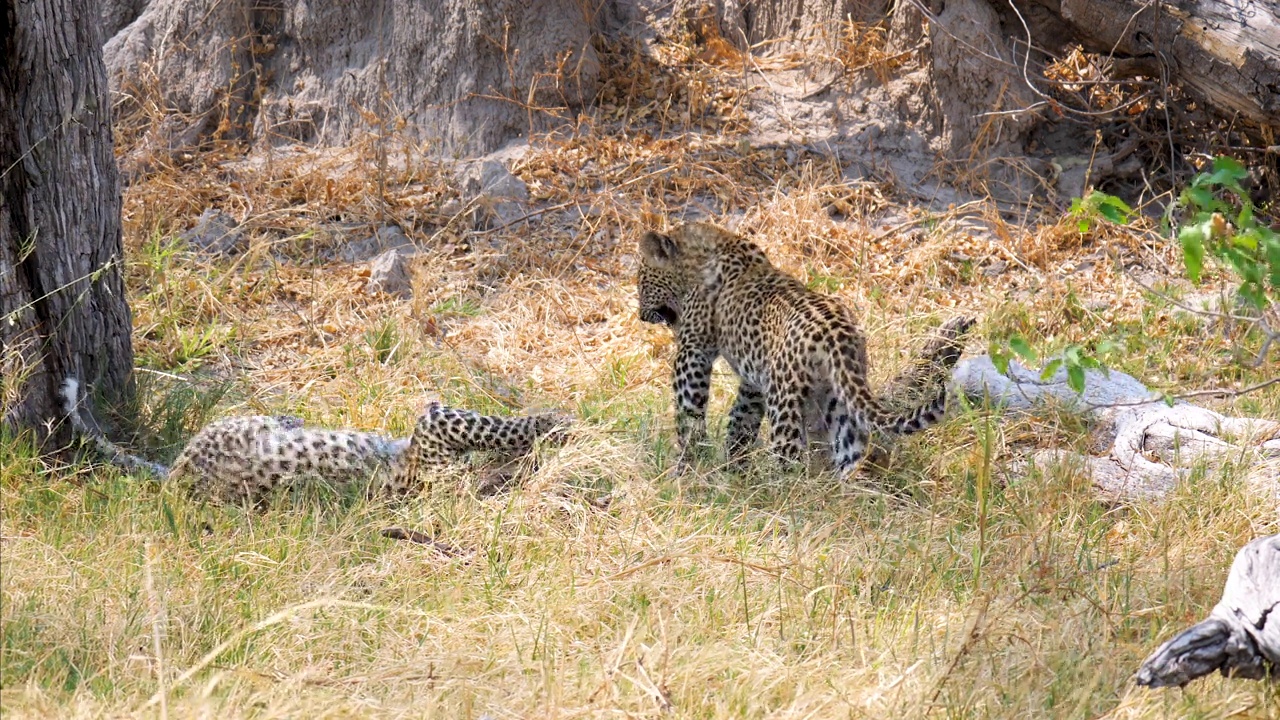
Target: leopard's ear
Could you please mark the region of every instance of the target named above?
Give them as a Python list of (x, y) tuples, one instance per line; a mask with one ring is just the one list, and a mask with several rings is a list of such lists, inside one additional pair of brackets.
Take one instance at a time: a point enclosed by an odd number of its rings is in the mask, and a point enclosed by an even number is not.
[(674, 263), (680, 254), (680, 246), (669, 236), (649, 231), (641, 237), (639, 244), (641, 254), (644, 259), (652, 264), (665, 267)]

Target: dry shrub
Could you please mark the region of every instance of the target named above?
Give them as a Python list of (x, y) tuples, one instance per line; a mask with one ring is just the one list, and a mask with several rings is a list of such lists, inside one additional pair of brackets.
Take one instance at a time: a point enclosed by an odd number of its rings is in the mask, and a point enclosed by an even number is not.
[(836, 58), (847, 73), (851, 74), (870, 69), (882, 85), (887, 83), (895, 72), (907, 62), (914, 49), (905, 52), (891, 53), (887, 51), (888, 29), (884, 25), (863, 23), (848, 20), (841, 25), (836, 46)]

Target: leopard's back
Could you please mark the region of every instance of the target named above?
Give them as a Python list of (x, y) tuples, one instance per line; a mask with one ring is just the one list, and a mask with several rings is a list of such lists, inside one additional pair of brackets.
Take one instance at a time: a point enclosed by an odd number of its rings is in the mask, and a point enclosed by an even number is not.
[(394, 472), (401, 461), (405, 444), (374, 433), (306, 427), (271, 416), (236, 416), (212, 422), (191, 438), (171, 469), (169, 480), (180, 483), (190, 482), (190, 490), (195, 496), (224, 501), (257, 500), (282, 488), (297, 488), (303, 483), (322, 483), (340, 492), (362, 489), (375, 482), (380, 473)]

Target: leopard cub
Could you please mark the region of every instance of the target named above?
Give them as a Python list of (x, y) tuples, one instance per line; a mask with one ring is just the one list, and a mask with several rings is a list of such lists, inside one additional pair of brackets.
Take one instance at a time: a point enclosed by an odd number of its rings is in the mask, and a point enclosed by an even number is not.
[[(946, 382), (939, 383), (917, 405), (899, 413), (872, 393), (868, 384), (865, 340), (850, 311), (833, 298), (820, 294), (773, 266), (761, 248), (750, 240), (712, 224), (696, 222), (678, 226), (666, 235), (648, 231), (641, 237), (637, 286), (641, 321), (671, 326), (676, 336), (676, 354), (673, 375), (681, 469), (687, 465), (690, 448), (704, 439), (712, 364), (722, 356), (740, 379), (737, 397), (730, 412), (726, 444), (730, 461), (740, 457), (753, 443), (766, 413), (770, 422), (772, 453), (790, 461), (797, 460), (807, 444), (807, 426), (826, 427), (833, 461), (842, 480), (850, 476), (866, 454), (872, 429), (895, 436), (917, 432), (941, 420), (947, 401)], [(963, 317), (945, 326), (941, 346), (929, 349), (947, 369), (959, 358), (959, 342), (973, 322)], [(912, 380), (940, 374), (935, 370), (903, 376)]]

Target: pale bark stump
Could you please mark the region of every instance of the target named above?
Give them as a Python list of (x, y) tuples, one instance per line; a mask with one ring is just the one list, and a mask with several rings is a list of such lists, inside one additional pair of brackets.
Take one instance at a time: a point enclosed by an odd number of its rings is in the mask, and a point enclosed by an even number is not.
[(383, 135), (403, 122), (402, 135), (437, 142), (443, 155), (488, 153), (512, 138), (572, 121), (575, 111), (589, 102), (599, 86), (600, 62), (591, 39), (600, 27), (609, 25), (616, 9), (613, 0), (584, 3), (572, 0), (353, 0), (344, 2), (219, 0), (107, 0), (112, 16), (135, 19), (104, 43), (104, 56), (125, 117), (143, 100), (163, 105), (171, 118), (151, 138), (166, 148), (184, 148), (211, 139), (244, 139), (256, 144), (299, 142), (341, 147), (373, 133)]
[(1221, 600), (1207, 619), (1182, 632), (1165, 643), (1144, 661), (1136, 676), (1137, 684), (1152, 687), (1183, 686), (1197, 678), (1219, 670), (1224, 676), (1247, 679), (1261, 679), (1275, 675), (1280, 659), (1280, 612), (1273, 612), (1280, 608), (1280, 534), (1255, 540), (1241, 548), (1232, 564)]
[(37, 438), (44, 441), (61, 414), (58, 389), (65, 375), (74, 375), (110, 400), (120, 399), (128, 389), (133, 359), (130, 316), (122, 278), (121, 195), (114, 155), (107, 80), (102, 56), (96, 5), (74, 0), (7, 0), (0, 36), (0, 292), (0, 409), (5, 424), (34, 429)]

